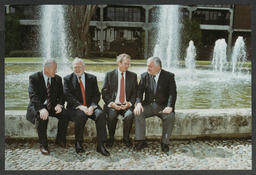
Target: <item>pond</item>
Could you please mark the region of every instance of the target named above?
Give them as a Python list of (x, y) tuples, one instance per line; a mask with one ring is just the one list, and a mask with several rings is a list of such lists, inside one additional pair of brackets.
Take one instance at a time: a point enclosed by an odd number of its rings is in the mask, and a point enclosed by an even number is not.
[[(229, 108), (251, 108), (251, 74), (249, 70), (242, 73), (233, 74), (230, 72), (215, 72), (208, 68), (204, 67), (200, 67), (193, 71), (192, 72), (184, 68), (174, 69), (168, 70), (174, 73), (177, 87), (177, 94), (176, 109), (205, 109), (212, 108), (216, 109)], [(29, 75), (37, 71), (42, 70), (42, 64), (5, 64), (5, 110), (25, 110), (29, 101), (28, 94), (28, 81)], [(99, 89), (101, 90), (104, 78), (106, 72), (115, 68), (115, 65), (87, 65), (85, 70), (97, 76)], [(139, 82), (140, 74), (146, 71), (146, 66), (131, 66), (130, 70), (137, 73)], [(60, 65), (58, 65), (58, 74), (63, 77), (72, 72), (71, 68), (64, 68)], [(101, 100), (99, 105), (103, 106), (103, 101)]]

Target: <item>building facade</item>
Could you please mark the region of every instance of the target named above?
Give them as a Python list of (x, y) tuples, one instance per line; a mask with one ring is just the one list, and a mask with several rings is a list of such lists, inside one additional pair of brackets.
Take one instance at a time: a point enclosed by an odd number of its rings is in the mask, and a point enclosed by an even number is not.
[[(155, 15), (158, 10), (158, 6), (150, 5), (99, 5), (96, 10), (94, 15), (91, 20), (90, 25), (91, 51), (100, 52), (112, 51), (113, 52), (125, 52), (130, 54), (136, 58), (146, 58), (152, 55), (153, 42), (152, 41), (152, 32), (156, 27), (156, 20)], [(182, 18), (186, 18), (190, 20), (195, 20), (199, 22), (202, 35), (202, 39), (203, 49), (201, 49), (202, 54), (200, 59), (209, 59), (213, 49), (215, 41), (221, 38), (225, 38), (228, 45), (228, 54), (230, 54), (235, 41), (238, 36), (241, 36), (245, 37), (248, 54), (248, 59), (250, 59), (251, 51), (250, 47), (251, 39), (251, 24), (250, 5), (196, 5), (194, 6), (180, 6), (180, 10)], [(29, 31), (29, 28), (38, 28), (40, 15), (39, 14), (39, 6), (12, 6), (6, 5), (6, 13), (21, 13), (22, 18), (19, 20), (23, 28), (28, 28), (24, 31)], [(37, 29), (31, 31), (37, 31)]]

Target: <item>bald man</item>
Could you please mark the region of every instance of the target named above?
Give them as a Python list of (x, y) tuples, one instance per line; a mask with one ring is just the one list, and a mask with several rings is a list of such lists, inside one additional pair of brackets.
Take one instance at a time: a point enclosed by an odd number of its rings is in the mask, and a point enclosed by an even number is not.
[(38, 133), (39, 140), (40, 146), (40, 150), (42, 154), (47, 155), (51, 152), (48, 147), (47, 132), (47, 127), (48, 121), (50, 116), (55, 117), (59, 119), (58, 124), (58, 129), (56, 139), (56, 144), (62, 147), (66, 148), (66, 135), (68, 123), (68, 116), (66, 111), (63, 107), (64, 103), (64, 98), (62, 80), (60, 76), (56, 75), (57, 65), (56, 61), (51, 59), (47, 59), (44, 63), (43, 71), (37, 72), (29, 76), (29, 87), (28, 89), (30, 101), (27, 110), (26, 118), (31, 122), (36, 125)]
[(109, 156), (110, 154), (105, 147), (104, 144), (107, 138), (106, 127), (106, 115), (105, 113), (98, 104), (101, 95), (98, 88), (97, 80), (96, 76), (85, 72), (85, 64), (83, 60), (78, 58), (75, 58), (72, 64), (73, 68), (73, 73), (64, 77), (64, 92), (67, 102), (67, 109), (69, 113), (71, 119), (75, 124), (75, 148), (77, 153), (81, 153), (85, 152), (83, 145), (83, 138), (84, 128), (86, 123), (89, 118), (95, 121), (97, 133), (97, 152), (98, 152), (105, 156)]

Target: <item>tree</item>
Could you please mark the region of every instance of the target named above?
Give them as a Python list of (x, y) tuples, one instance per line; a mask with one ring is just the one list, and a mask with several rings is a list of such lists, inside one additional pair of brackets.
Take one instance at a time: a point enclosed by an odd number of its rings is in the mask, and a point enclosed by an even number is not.
[(6, 16), (5, 25), (5, 55), (8, 55), (10, 51), (15, 50), (17, 50), (21, 48), (21, 40), (20, 25), (17, 16), (15, 16), (11, 14), (7, 14)]
[(70, 43), (68, 43), (69, 48), (69, 52), (73, 55), (71, 56), (80, 57), (84, 57), (88, 54), (89, 42), (89, 33), (88, 35), (90, 21), (96, 9), (97, 5), (71, 5), (66, 8), (68, 21), (67, 24), (68, 29), (70, 34), (70, 40), (69, 38)]

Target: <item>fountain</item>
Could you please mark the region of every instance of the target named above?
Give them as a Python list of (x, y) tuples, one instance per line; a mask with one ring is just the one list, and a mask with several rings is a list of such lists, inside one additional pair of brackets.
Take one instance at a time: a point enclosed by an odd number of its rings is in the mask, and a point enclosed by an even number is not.
[(62, 65), (68, 65), (69, 62), (67, 56), (67, 44), (66, 29), (64, 15), (64, 7), (61, 5), (43, 5), (41, 8), (41, 23), (42, 21), (41, 28), (41, 50), (42, 56), (44, 59), (51, 58), (56, 58), (61, 59), (60, 63), (65, 63)]
[(215, 43), (213, 54), (212, 63), (214, 71), (218, 71), (221, 72), (225, 70), (226, 70), (227, 62), (227, 54), (226, 56), (227, 49), (227, 45), (225, 39), (218, 39)]
[(234, 73), (238, 71), (241, 71), (241, 69), (244, 63), (247, 59), (246, 58), (246, 50), (245, 43), (243, 37), (239, 36), (236, 41), (233, 49), (231, 58), (232, 66), (232, 73)]
[[(178, 48), (179, 42), (174, 42), (179, 40), (178, 6), (164, 6), (159, 9), (166, 15), (162, 17), (167, 20), (169, 13), (171, 18), (178, 17), (172, 22), (164, 25), (163, 27), (159, 28), (159, 37), (157, 40), (154, 55), (160, 57), (163, 61), (164, 68), (174, 73), (177, 86), (178, 96), (176, 106), (177, 109), (212, 109), (235, 108), (251, 108), (251, 74), (245, 74), (242, 72), (238, 72), (234, 74), (226, 70), (226, 43), (224, 39), (216, 40), (213, 62), (217, 66), (216, 71), (214, 71), (203, 65), (198, 67), (192, 71), (187, 70), (194, 68), (195, 62), (192, 61), (192, 57), (196, 56), (192, 41), (191, 41), (187, 50), (187, 54), (185, 63), (187, 68), (171, 67), (170, 70), (171, 63), (178, 62), (178, 59), (172, 59), (174, 58), (178, 58)], [(28, 82), (28, 76), (33, 73), (41, 69), (41, 64), (26, 65), (28, 64), (21, 65), (9, 64), (5, 66), (5, 108), (8, 110), (25, 110), (27, 106), (29, 97), (27, 92)], [(59, 21), (64, 15), (60, 13), (55, 14), (62, 16), (62, 17), (57, 17), (53, 14), (64, 7), (51, 5), (43, 7), (42, 11), (44, 15), (42, 20), (45, 24), (43, 26), (42, 31), (46, 32), (44, 43), (42, 50), (45, 58), (50, 57), (59, 57), (66, 58), (65, 46), (66, 48), (65, 42), (61, 44), (63, 51), (58, 53), (63, 53), (65, 56), (57, 55), (57, 52), (61, 50), (60, 46), (56, 44), (65, 41), (65, 37), (64, 27), (58, 29), (60, 32), (56, 33), (57, 27), (65, 23)], [(105, 74), (109, 70), (116, 68), (115, 62), (113, 65), (86, 65), (86, 71), (97, 76), (99, 87), (101, 89)], [(147, 70), (145, 66), (131, 66), (131, 71), (136, 72), (138, 76)], [(62, 69), (58, 72), (62, 77), (72, 72), (64, 70), (63, 67), (65, 65), (70, 66), (60, 59), (58, 61), (65, 63), (57, 67)], [(167, 48), (171, 49), (176, 48), (170, 53)], [(171, 33), (165, 26), (172, 30)], [(56, 38), (62, 38), (57, 42)], [(237, 47), (234, 47), (233, 52), (234, 53)], [(102, 99), (99, 105), (103, 104)], [(162, 18), (160, 22), (165, 22)], [(173, 36), (168, 36), (170, 33)], [(161, 32), (168, 32), (165, 34)]]
[(179, 6), (177, 5), (163, 5), (159, 7), (159, 13), (158, 34), (157, 39), (154, 50), (153, 56), (157, 56), (162, 59), (163, 63), (164, 66), (168, 68), (173, 67), (177, 67), (179, 63), (179, 58), (180, 32), (180, 21)]
[(189, 43), (189, 45), (187, 49), (186, 50), (185, 65), (185, 66), (191, 73), (195, 68), (195, 61), (196, 53), (196, 49), (194, 45), (194, 42), (191, 40)]

